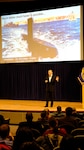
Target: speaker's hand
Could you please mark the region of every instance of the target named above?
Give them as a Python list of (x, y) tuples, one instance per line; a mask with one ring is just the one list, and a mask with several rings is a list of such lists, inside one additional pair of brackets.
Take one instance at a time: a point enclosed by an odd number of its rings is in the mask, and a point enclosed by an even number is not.
[(56, 76), (56, 81), (59, 82), (59, 76)]
[(45, 83), (49, 82), (47, 81), (49, 80), (45, 80)]

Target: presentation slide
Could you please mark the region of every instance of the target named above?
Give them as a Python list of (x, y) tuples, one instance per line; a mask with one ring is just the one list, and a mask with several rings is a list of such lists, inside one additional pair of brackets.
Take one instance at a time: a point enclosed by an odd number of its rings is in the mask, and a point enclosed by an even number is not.
[(80, 10), (81, 6), (70, 6), (72, 7), (57, 8), (51, 9), (41, 10), (30, 12), (21, 13), (6, 15), (1, 16), (1, 55), (0, 53), (1, 59), (1, 63), (30, 62), (39, 62), (66, 61), (70, 61), (81, 60), (81, 39), (80, 35), (81, 29), (81, 23), (80, 25), (81, 15)]

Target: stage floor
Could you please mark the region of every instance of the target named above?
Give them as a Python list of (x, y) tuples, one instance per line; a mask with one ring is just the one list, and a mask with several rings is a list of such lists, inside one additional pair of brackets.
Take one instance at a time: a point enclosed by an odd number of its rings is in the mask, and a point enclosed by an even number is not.
[[(37, 101), (33, 100), (4, 100), (0, 99), (0, 110), (3, 111), (15, 111), (24, 112), (28, 111), (37, 112), (42, 111), (45, 107), (44, 108), (45, 104), (45, 101), (42, 101), (38, 100), (40, 101), (35, 100)], [(59, 101), (55, 101), (53, 107), (50, 107), (50, 103), (49, 102), (49, 107), (48, 107), (50, 111), (56, 111), (56, 107), (59, 105), (61, 106), (63, 111), (65, 111), (65, 108), (69, 106), (75, 108), (76, 108), (77, 111), (84, 111), (84, 108), (82, 107), (82, 103), (78, 102), (67, 102)]]

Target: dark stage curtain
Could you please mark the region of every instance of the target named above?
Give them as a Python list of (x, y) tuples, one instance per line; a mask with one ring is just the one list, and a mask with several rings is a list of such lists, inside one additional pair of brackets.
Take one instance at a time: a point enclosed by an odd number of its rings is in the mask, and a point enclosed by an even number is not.
[(20, 63), (14, 64), (16, 63), (10, 64), (0, 64), (0, 99), (11, 99), (36, 100), (45, 100), (45, 84), (44, 82), (46, 74), (48, 69), (53, 69), (54, 73), (54, 74), (59, 75), (60, 79), (59, 83), (56, 83), (55, 86), (55, 100), (60, 101), (81, 101), (81, 86), (78, 80), (77, 81), (77, 77), (81, 71), (81, 69), (84, 64), (84, 62), (82, 61), (79, 61), (75, 62), (52, 62), (34, 63)]

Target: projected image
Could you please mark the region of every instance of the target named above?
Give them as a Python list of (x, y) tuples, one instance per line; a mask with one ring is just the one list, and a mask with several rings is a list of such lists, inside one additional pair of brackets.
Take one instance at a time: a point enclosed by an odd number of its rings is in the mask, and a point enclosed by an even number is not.
[(55, 61), (80, 60), (80, 6), (72, 6), (74, 7), (70, 7), (55, 9), (51, 9), (47, 10), (39, 11), (24, 13), (9, 15), (5, 15), (1, 17), (2, 35), (2, 59), (8, 62), (8, 61), (13, 62), (11, 61), (18, 62), (32, 62), (37, 61), (35, 62), (51, 61)]

